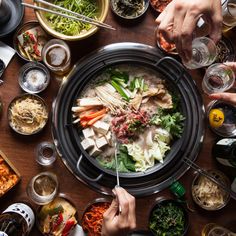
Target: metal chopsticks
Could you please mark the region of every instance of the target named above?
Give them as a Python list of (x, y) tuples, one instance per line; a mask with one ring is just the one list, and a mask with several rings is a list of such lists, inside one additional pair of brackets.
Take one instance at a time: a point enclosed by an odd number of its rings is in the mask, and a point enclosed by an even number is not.
[(230, 194), (231, 197), (236, 198), (236, 193), (233, 192), (230, 188), (226, 186), (221, 182), (213, 176), (204, 170), (192, 161), (190, 159), (186, 158), (182, 159), (182, 161), (190, 167), (195, 170), (201, 174), (205, 177), (209, 179), (216, 184), (225, 191)]
[[(69, 10), (55, 5), (44, 1), (39, 1), (42, 3), (46, 5), (52, 6), (53, 7), (70, 13), (75, 15), (79, 16), (79, 17), (68, 15), (64, 13), (58, 12), (53, 10), (38, 6), (29, 4), (27, 3), (21, 3), (22, 5), (30, 8), (47, 12), (61, 16), (67, 18), (91, 24), (93, 24), (93, 25), (108, 29), (114, 30), (116, 29), (109, 25), (95, 20), (88, 17), (82, 15), (74, 12)], [(39, 2), (38, 0), (37, 2)]]
[(95, 22), (108, 27), (112, 27), (111, 26), (105, 23), (101, 22), (98, 21), (87, 16), (74, 12), (70, 10), (57, 5), (51, 3), (43, 0), (33, 0), (36, 2), (41, 3), (45, 5), (50, 6), (56, 9), (62, 10), (62, 11), (70, 13), (80, 18), (87, 20), (91, 22)]

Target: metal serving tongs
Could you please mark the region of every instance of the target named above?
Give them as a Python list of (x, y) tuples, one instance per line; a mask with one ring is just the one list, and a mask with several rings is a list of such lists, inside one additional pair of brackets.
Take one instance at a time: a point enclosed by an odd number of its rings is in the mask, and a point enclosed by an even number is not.
[(226, 192), (230, 194), (230, 196), (234, 198), (235, 200), (236, 196), (236, 193), (232, 191), (232, 190), (217, 179), (213, 176), (207, 172), (199, 166), (192, 161), (187, 158), (184, 158), (182, 161), (190, 167), (205, 177), (209, 179), (216, 184)]

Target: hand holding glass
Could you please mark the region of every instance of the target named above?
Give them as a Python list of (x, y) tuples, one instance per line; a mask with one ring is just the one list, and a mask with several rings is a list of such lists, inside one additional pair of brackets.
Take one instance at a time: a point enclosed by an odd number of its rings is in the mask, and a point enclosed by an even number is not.
[(189, 69), (195, 69), (208, 66), (210, 65), (214, 62), (217, 57), (217, 48), (215, 44), (210, 38), (204, 37), (197, 37), (199, 38), (195, 38), (192, 42), (192, 56), (191, 60), (187, 62), (183, 62), (185, 66)]
[(224, 64), (218, 63), (211, 65), (206, 71), (205, 75), (202, 82), (202, 87), (204, 92), (208, 94), (215, 93), (223, 92), (230, 89), (234, 84), (235, 80), (235, 76), (234, 73), (230, 67)]

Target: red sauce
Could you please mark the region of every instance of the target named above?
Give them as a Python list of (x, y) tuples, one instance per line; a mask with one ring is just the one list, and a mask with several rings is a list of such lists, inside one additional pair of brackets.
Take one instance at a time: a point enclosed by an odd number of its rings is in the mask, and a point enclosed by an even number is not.
[(159, 41), (160, 47), (167, 52), (169, 52), (174, 51), (174, 50), (176, 47), (177, 46), (173, 43), (168, 43), (160, 33)]
[(152, 6), (156, 11), (161, 12), (166, 8), (166, 6), (173, 0), (150, 0), (150, 2)]

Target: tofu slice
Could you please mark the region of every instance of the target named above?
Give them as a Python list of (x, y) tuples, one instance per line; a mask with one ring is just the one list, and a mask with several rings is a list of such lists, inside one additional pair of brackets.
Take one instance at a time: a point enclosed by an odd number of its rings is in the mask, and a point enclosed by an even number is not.
[(85, 150), (89, 149), (95, 146), (96, 146), (95, 143), (95, 141), (93, 139), (89, 138), (85, 138), (81, 143), (81, 144), (84, 149)]
[(103, 105), (101, 101), (99, 99), (95, 98), (80, 98), (82, 99), (77, 99), (77, 102), (78, 106), (83, 106), (81, 107), (86, 106), (99, 106)]
[(95, 137), (95, 133), (93, 129), (91, 128), (85, 128), (87, 129), (83, 129), (82, 132), (85, 138)]
[(95, 140), (97, 148), (100, 149), (107, 145), (108, 143), (105, 137), (104, 136)]
[(101, 134), (106, 135), (109, 129), (110, 125), (108, 123), (98, 120), (100, 121), (98, 121), (93, 124), (93, 128), (96, 132)]
[(110, 131), (108, 131), (108, 132), (105, 136), (106, 139), (108, 144), (111, 145), (112, 143), (112, 135)]
[(99, 155), (102, 151), (95, 145), (89, 153), (90, 155), (95, 157)]

